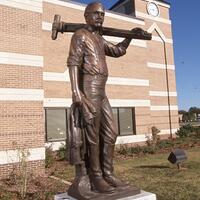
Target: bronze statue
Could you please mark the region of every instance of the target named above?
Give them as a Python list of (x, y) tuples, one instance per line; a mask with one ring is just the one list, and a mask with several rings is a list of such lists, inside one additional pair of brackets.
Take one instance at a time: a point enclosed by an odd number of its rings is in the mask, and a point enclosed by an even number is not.
[[(132, 194), (136, 194), (140, 192), (137, 188), (130, 188), (114, 175), (113, 162), (114, 149), (117, 136), (112, 110), (105, 92), (105, 87), (108, 76), (108, 70), (106, 62), (106, 56), (119, 57), (125, 55), (127, 49), (130, 43), (132, 38), (151, 40), (151, 35), (139, 28), (135, 28), (130, 31), (102, 27), (104, 20), (105, 10), (101, 3), (93, 2), (86, 7), (84, 15), (87, 24), (72, 24), (61, 22), (58, 15), (55, 17), (52, 32), (52, 39), (56, 39), (58, 32), (75, 32), (71, 40), (71, 44), (67, 64), (69, 68), (73, 103), (71, 107), (70, 134), (69, 133), (70, 162), (76, 166), (76, 177), (74, 182), (67, 192), (72, 196), (79, 199), (106, 199), (105, 195), (109, 195), (109, 199), (115, 199), (118, 190), (123, 193), (125, 187), (128, 191), (132, 190)], [(109, 35), (122, 37), (126, 37), (123, 41), (115, 45), (105, 40), (101, 35)], [(124, 192), (124, 196), (127, 196), (127, 192)], [(99, 193), (102, 195), (94, 195)]]

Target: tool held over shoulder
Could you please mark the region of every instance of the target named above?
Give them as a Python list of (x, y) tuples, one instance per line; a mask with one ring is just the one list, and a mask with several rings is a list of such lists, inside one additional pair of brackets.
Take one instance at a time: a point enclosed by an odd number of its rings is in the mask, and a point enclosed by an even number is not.
[[(102, 35), (120, 37), (132, 39), (133, 39), (151, 40), (152, 38), (152, 34), (147, 32), (140, 28), (135, 28), (130, 31), (128, 30), (119, 29), (106, 27), (101, 27), (100, 34)], [(87, 26), (86, 24), (72, 23), (68, 23), (61, 21), (61, 17), (60, 15), (56, 15), (55, 14), (54, 19), (52, 26), (52, 40), (56, 40), (59, 32), (63, 33), (66, 32), (74, 32), (79, 29), (83, 28)]]

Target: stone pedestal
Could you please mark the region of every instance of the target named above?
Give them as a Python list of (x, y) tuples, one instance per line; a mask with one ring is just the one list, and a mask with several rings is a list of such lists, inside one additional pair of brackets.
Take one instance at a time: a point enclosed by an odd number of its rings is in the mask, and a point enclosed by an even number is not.
[[(123, 198), (116, 198), (116, 200), (156, 200), (156, 196), (155, 194), (143, 191), (141, 191), (141, 193), (136, 195)], [(67, 193), (63, 193), (63, 194), (56, 195), (54, 199), (55, 200), (77, 200), (77, 199), (70, 197)]]

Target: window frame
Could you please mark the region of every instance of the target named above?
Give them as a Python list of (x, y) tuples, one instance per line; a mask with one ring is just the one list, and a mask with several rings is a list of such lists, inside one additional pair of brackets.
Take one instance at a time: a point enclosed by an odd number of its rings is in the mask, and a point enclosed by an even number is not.
[[(45, 141), (48, 142), (58, 142), (65, 141), (67, 140), (68, 130), (68, 125), (69, 127), (68, 120), (68, 110), (71, 108), (65, 107), (46, 107), (44, 108), (45, 112)], [(65, 138), (61, 139), (50, 139), (50, 140), (48, 139), (47, 126), (47, 110), (64, 110), (65, 112), (65, 119), (66, 131), (65, 135), (66, 134)]]
[[(117, 124), (116, 124), (118, 127), (117, 126), (118, 130), (118, 137), (123, 137), (128, 136), (137, 135), (136, 132), (136, 122), (135, 111), (135, 107), (112, 107), (112, 109), (116, 109), (117, 111)], [(120, 122), (119, 113), (119, 109), (131, 109), (132, 118), (132, 122), (133, 130), (132, 134), (123, 135), (119, 134), (121, 133), (120, 128)]]
[[(127, 0), (123, 2), (118, 5), (115, 6), (110, 8), (109, 11), (113, 12), (114, 13), (118, 13), (116, 14), (130, 17), (136, 18), (136, 13), (135, 4), (135, 0)], [(128, 14), (127, 12), (126, 14), (126, 4), (128, 4), (128, 3), (132, 4), (133, 8), (132, 6), (132, 12)], [(125, 12), (120, 12), (119, 9), (121, 8), (124, 7)]]

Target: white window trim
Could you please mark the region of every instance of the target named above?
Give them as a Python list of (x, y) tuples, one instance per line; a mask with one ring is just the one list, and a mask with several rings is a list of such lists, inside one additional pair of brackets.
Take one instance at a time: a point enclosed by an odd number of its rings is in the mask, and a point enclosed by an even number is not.
[(66, 144), (66, 142), (64, 141), (57, 141), (53, 142), (47, 142), (45, 143), (45, 147), (51, 148), (54, 152), (55, 151), (60, 150), (58, 149)]

